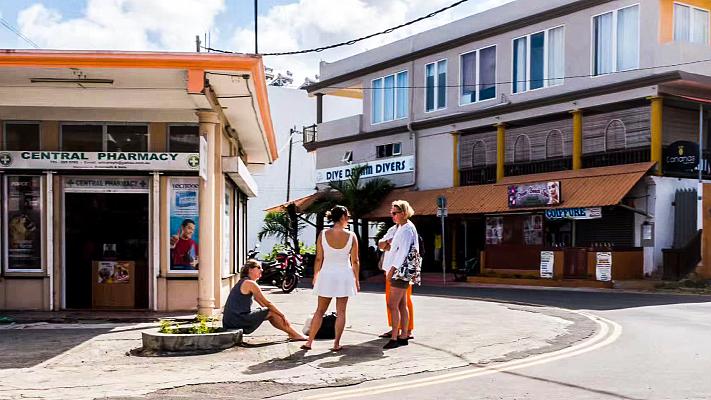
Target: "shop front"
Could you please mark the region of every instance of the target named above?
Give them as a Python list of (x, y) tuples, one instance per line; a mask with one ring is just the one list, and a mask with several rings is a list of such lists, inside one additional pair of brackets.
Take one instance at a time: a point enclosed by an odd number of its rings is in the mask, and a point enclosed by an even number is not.
[[(159, 53), (87, 53), (23, 52), (9, 60), (0, 55), (0, 67), (5, 67), (9, 81), (22, 82), (30, 76), (51, 76), (53, 82), (35, 87), (44, 96), (0, 98), (0, 225), (0, 309), (75, 310), (196, 310), (207, 315), (222, 306), (246, 257), (246, 217), (248, 197), (257, 196), (257, 188), (246, 163), (267, 164), (275, 159), (276, 151), (263, 84), (261, 60), (249, 57)], [(93, 79), (85, 83), (72, 72), (77, 68)], [(153, 80), (153, 86), (139, 90), (142, 82)], [(32, 78), (41, 83), (50, 78)]]

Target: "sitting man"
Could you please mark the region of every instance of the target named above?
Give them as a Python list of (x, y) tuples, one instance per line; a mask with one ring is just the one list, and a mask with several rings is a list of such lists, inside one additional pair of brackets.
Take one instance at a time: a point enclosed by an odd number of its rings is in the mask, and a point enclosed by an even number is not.
[[(290, 341), (304, 341), (308, 339), (293, 328), (285, 316), (274, 304), (267, 300), (256, 281), (261, 277), (262, 269), (260, 262), (252, 259), (247, 261), (240, 271), (240, 280), (232, 289), (224, 306), (223, 321), (223, 327), (227, 329), (242, 329), (244, 334), (249, 334), (255, 331), (266, 318), (274, 327), (287, 333)], [(253, 297), (261, 307), (252, 310)]]

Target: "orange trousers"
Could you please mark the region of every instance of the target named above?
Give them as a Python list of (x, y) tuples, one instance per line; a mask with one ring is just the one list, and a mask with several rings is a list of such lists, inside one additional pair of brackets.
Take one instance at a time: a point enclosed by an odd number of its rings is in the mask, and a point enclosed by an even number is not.
[[(408, 330), (411, 331), (414, 329), (414, 313), (412, 299), (412, 285), (410, 285), (407, 290), (406, 295), (407, 302), (407, 306), (409, 313), (409, 317)], [(386, 308), (387, 312), (388, 324), (391, 328), (393, 326), (392, 321), (391, 312), (387, 306), (390, 294), (390, 281), (385, 274), (385, 288)]]

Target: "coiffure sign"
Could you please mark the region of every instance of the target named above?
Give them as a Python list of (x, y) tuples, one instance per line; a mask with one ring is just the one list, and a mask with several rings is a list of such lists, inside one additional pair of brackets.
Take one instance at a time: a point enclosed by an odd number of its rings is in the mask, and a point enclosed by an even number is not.
[(528, 184), (514, 185), (508, 187), (508, 202), (509, 208), (537, 207), (544, 206), (548, 206), (560, 204), (561, 200), (561, 185), (559, 181), (551, 181), (553, 182), (532, 183)]
[(574, 219), (576, 220), (602, 218), (602, 211), (600, 207), (593, 207), (591, 208), (561, 208), (545, 210), (545, 217), (550, 220)]
[(365, 170), (360, 178), (368, 178), (380, 176), (413, 172), (415, 171), (414, 162), (414, 156), (403, 156), (354, 165), (347, 165), (347, 166), (322, 169), (316, 170), (316, 183), (327, 183), (333, 181), (339, 181), (349, 179), (352, 175), (353, 169), (359, 166), (365, 166)]
[(182, 171), (197, 171), (199, 167), (199, 155), (192, 153), (163, 153), (141, 152), (79, 152), (57, 151), (9, 151), (0, 153), (0, 169), (39, 169), (62, 170), (81, 170), (85, 169), (108, 170), (141, 170)]

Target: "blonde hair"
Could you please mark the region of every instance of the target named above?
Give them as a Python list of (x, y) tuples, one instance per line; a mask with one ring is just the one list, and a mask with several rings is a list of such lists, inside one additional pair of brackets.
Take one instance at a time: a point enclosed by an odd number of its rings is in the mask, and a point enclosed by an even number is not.
[(248, 259), (245, 263), (240, 270), (240, 278), (244, 279), (249, 277), (249, 271), (254, 268), (259, 268), (261, 267), (261, 263), (257, 260), (253, 259)]
[(397, 200), (392, 202), (392, 206), (398, 209), (403, 212), (403, 213), (407, 219), (411, 218), (415, 213), (414, 210), (408, 202), (404, 200)]

